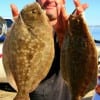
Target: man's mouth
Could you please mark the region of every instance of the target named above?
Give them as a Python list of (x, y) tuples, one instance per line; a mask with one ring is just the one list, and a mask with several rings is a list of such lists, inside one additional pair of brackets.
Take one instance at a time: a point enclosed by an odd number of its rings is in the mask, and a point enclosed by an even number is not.
[(53, 8), (57, 6), (54, 4), (50, 4), (45, 7), (48, 9)]

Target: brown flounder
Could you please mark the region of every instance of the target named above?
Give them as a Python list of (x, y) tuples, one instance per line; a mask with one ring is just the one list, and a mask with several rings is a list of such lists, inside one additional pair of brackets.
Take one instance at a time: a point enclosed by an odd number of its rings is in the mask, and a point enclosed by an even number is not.
[[(6, 39), (4, 43), (3, 50), (3, 61), (7, 74), (9, 80), (10, 78), (10, 84), (15, 87), (14, 82), (15, 81), (16, 84), (18, 89), (18, 92), (14, 100), (29, 100), (29, 92), (34, 91), (42, 80), (45, 78), (51, 66), (54, 56), (54, 43), (53, 36), (52, 31), (53, 33), (52, 27), (49, 22), (48, 18), (45, 13), (41, 8), (39, 4), (38, 3), (34, 3), (25, 7), (20, 13), (18, 18), (12, 27), (11, 31), (8, 33)], [(14, 81), (11, 80), (14, 78)], [(10, 67), (10, 71), (9, 69)]]
[[(68, 86), (71, 93), (71, 100), (81, 100), (81, 99), (85, 94), (87, 92), (91, 89), (89, 88), (93, 88), (93, 86), (95, 87), (97, 75), (97, 53), (95, 44), (93, 39), (90, 33), (87, 25), (82, 14), (75, 16), (77, 15), (71, 14), (68, 20), (68, 31), (67, 31), (64, 39), (63, 44), (61, 48), (61, 69), (63, 77), (65, 81)], [(92, 84), (90, 83), (95, 82)]]

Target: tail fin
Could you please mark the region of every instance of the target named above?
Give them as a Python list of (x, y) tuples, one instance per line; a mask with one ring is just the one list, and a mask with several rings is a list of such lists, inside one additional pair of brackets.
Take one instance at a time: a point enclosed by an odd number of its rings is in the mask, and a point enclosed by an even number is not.
[(26, 94), (18, 93), (17, 94), (13, 100), (30, 100), (29, 95), (30, 94)]

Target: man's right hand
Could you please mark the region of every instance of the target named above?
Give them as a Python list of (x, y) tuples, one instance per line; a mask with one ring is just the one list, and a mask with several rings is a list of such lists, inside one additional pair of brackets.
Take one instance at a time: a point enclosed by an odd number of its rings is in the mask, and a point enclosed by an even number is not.
[(18, 17), (19, 13), (17, 6), (15, 4), (12, 4), (10, 5), (11, 9), (13, 18), (15, 21)]

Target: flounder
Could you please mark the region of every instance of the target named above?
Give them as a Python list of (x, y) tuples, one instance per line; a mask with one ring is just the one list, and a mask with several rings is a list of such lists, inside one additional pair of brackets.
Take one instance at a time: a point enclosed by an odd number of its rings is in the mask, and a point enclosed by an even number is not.
[(10, 32), (7, 35), (6, 39), (4, 43), (3, 50), (3, 63), (10, 83), (15, 89), (16, 85), (18, 90), (16, 97), (15, 96), (14, 100), (30, 100), (29, 95), (29, 93), (35, 90), (38, 86), (42, 79), (43, 80), (45, 78), (48, 73), (53, 61), (54, 55), (54, 49), (53, 30), (51, 25), (50, 25), (48, 17), (47, 17), (45, 12), (43, 11), (38, 3), (33, 3), (29, 5), (28, 5), (24, 8), (21, 11), (16, 21), (13, 25)]
[[(62, 75), (65, 81), (68, 86), (71, 93), (71, 100), (81, 100), (84, 95), (91, 89), (94, 87), (95, 87), (97, 75), (97, 52), (95, 43), (87, 25), (87, 24), (83, 16), (83, 14), (78, 15), (72, 14), (69, 16), (68, 23), (68, 31), (67, 31), (65, 36), (64, 39), (61, 49), (61, 62), (60, 60), (61, 65), (61, 69)], [(91, 83), (94, 82), (93, 84)]]

